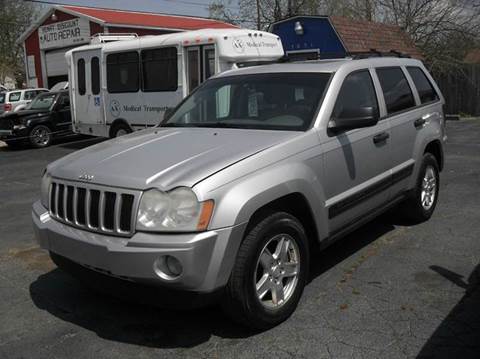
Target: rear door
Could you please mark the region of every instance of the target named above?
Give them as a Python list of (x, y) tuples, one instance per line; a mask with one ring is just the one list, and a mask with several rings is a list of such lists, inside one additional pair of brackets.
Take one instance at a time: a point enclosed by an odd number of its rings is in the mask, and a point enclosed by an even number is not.
[(73, 58), (75, 71), (74, 72), (75, 82), (71, 89), (74, 100), (74, 116), (77, 124), (84, 125), (105, 125), (103, 113), (103, 99), (101, 91), (101, 79), (100, 50), (98, 49), (74, 53)]

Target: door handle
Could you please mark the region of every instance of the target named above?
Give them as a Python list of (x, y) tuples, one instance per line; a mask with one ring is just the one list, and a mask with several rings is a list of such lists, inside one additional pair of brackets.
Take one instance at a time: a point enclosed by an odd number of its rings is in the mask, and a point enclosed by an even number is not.
[(383, 133), (378, 134), (373, 137), (373, 140), (374, 144), (378, 144), (379, 143), (384, 142), (390, 137), (389, 133), (385, 132), (381, 132)]
[(416, 120), (415, 119), (414, 124), (415, 128), (417, 128), (421, 127), (426, 123), (426, 119), (424, 118), (420, 118)]

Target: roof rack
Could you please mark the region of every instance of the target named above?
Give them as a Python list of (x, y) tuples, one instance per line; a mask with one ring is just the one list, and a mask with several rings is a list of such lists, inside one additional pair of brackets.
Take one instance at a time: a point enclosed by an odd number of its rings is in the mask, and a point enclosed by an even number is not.
[(349, 56), (354, 59), (364, 59), (374, 57), (390, 57), (407, 58), (411, 58), (410, 54), (405, 54), (399, 51), (395, 50), (391, 50), (387, 52), (383, 52), (375, 49), (370, 49), (369, 51), (365, 51), (351, 52), (347, 53), (347, 56)]

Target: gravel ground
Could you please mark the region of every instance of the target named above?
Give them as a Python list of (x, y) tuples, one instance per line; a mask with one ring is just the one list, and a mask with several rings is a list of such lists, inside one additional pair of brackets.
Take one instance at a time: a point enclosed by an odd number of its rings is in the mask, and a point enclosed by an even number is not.
[(83, 139), (40, 150), (11, 151), (4, 146), (0, 150), (0, 358), (188, 358), (263, 358), (267, 357), (348, 358), (480, 358), (480, 239), (480, 120), (448, 122), (449, 139), (438, 207), (431, 221), (413, 226), (402, 223), (394, 213), (387, 214), (338, 242), (315, 258), (311, 278), (298, 308), (290, 320), (266, 332), (252, 332), (230, 322), (216, 306), (187, 312), (164, 310), (123, 301), (89, 291), (81, 284), (56, 268), (47, 255), (34, 243), (30, 215), (31, 203), (38, 198), (41, 171), (48, 162), (95, 142)]

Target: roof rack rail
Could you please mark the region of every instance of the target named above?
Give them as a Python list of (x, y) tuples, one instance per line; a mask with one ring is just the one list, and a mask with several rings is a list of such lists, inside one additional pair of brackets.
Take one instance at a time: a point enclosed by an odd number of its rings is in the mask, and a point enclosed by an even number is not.
[(374, 57), (390, 57), (407, 58), (411, 58), (410, 54), (405, 54), (399, 51), (395, 50), (391, 50), (387, 52), (383, 52), (375, 49), (371, 49), (368, 51), (363, 51), (351, 52), (347, 53), (347, 56), (349, 56), (354, 59), (364, 59)]

